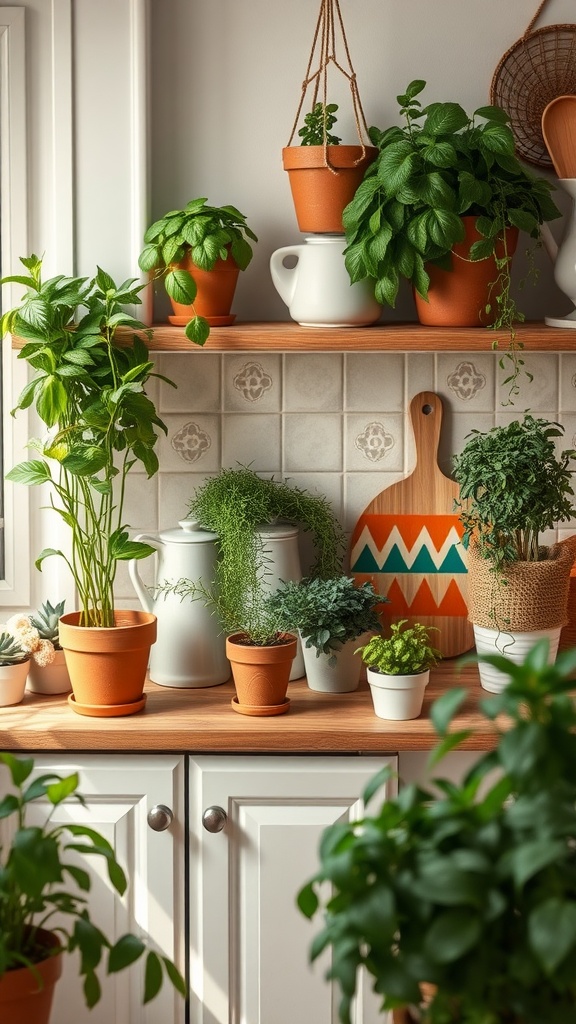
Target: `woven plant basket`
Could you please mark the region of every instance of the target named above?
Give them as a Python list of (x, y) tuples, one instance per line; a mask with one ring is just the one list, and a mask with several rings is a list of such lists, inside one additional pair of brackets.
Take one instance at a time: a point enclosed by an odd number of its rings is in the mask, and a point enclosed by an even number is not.
[(536, 562), (515, 562), (506, 567), (500, 578), (494, 573), (491, 562), (480, 555), (477, 547), (472, 541), (469, 546), (467, 562), (468, 568), (468, 619), (476, 625), (487, 629), (504, 628), (517, 632), (525, 632), (562, 627), (568, 622), (567, 610), (570, 578), (576, 555), (576, 535), (548, 548), (542, 548), (543, 560)]

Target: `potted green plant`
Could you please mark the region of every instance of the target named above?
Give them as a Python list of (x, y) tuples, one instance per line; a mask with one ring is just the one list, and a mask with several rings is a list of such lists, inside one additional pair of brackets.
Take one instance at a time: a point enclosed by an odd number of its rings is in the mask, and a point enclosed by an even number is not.
[[(330, 974), (341, 988), (340, 1021), (348, 1024), (360, 966), (366, 968), (384, 1010), (396, 1010), (394, 1021), (428, 1024), (565, 1024), (575, 1018), (576, 907), (574, 834), (576, 830), (576, 710), (572, 697), (576, 650), (562, 653), (555, 665), (548, 664), (547, 641), (542, 639), (519, 665), (498, 656), (484, 657), (508, 675), (509, 684), (501, 694), (482, 700), (480, 710), (493, 725), (495, 749), (482, 753), (460, 782), (442, 778), (401, 787), (400, 794), (367, 811), (362, 820), (331, 826), (321, 838), (319, 873), (298, 894), (299, 909), (310, 919), (322, 908), (323, 924), (310, 949), (312, 960), (328, 947), (332, 951)], [(471, 734), (452, 720), (468, 694), (457, 686), (433, 704), (430, 717), (439, 741), (430, 759), (431, 766)], [(367, 804), (378, 791), (384, 772), (372, 779), (363, 796)]]
[(67, 800), (84, 801), (78, 790), (78, 774), (62, 777), (55, 773), (33, 776), (34, 760), (0, 752), (0, 760), (10, 772), (12, 786), (0, 799), (0, 818), (13, 825), (10, 841), (0, 847), (0, 1019), (15, 1024), (48, 1024), (54, 985), (62, 971), (62, 956), (79, 951), (78, 967), (87, 1006), (92, 1008), (101, 998), (100, 964), (108, 975), (123, 970), (146, 953), (144, 1004), (153, 999), (160, 989), (165, 976), (184, 997), (186, 984), (172, 961), (148, 948), (142, 938), (133, 934), (124, 934), (113, 944), (92, 921), (86, 901), (91, 885), (89, 874), (73, 862), (74, 852), (101, 857), (106, 865), (109, 881), (117, 893), (122, 894), (127, 886), (125, 874), (107, 840), (92, 828), (76, 824), (53, 824), (49, 817), (42, 825), (28, 824), (29, 809), (33, 801), (41, 799), (54, 809)]
[[(460, 497), (457, 507), (467, 543), (468, 593), (469, 620), (473, 623), (477, 650), (484, 653), (498, 651), (521, 661), (526, 651), (544, 631), (550, 642), (550, 658), (556, 655), (561, 628), (567, 621), (567, 606), (571, 571), (576, 555), (576, 536), (547, 547), (541, 543), (541, 533), (569, 520), (573, 514), (571, 471), (576, 451), (569, 449), (559, 452), (557, 445), (564, 432), (563, 425), (527, 414), (521, 419), (483, 433), (475, 430), (468, 435), (463, 451), (454, 458), (454, 476), (460, 487)], [(506, 680), (488, 663), (483, 663), (480, 670), (482, 686), (491, 691), (498, 690)]]
[(192, 199), (183, 209), (172, 210), (150, 225), (144, 236), (144, 246), (138, 260), (140, 268), (151, 275), (153, 280), (163, 279), (165, 290), (172, 303), (174, 315), (169, 317), (171, 323), (184, 326), (186, 336), (195, 344), (204, 345), (209, 336), (211, 326), (231, 324), (236, 317), (230, 312), (239, 274), (248, 267), (254, 253), (250, 241), (257, 242), (257, 237), (247, 224), (245, 215), (231, 205), (216, 207), (207, 205), (207, 198)]
[(375, 635), (358, 651), (367, 667), (367, 676), (376, 715), (381, 718), (392, 720), (406, 720), (416, 718), (421, 714), (425, 690), (429, 682), (430, 670), (442, 656), (432, 645), (431, 633), (436, 629), (416, 622), (409, 627), (407, 619), (390, 624), (390, 636)]
[(24, 696), (30, 661), (30, 652), (21, 644), (7, 624), (2, 624), (0, 628), (0, 707), (12, 706), (21, 702)]
[(345, 262), (352, 282), (371, 278), (377, 300), (394, 308), (401, 279), (407, 279), (413, 287), (418, 316), (422, 323), (449, 326), (489, 326), (509, 333), (510, 347), (504, 358), (511, 359), (510, 395), (517, 394), (517, 378), (522, 361), (518, 353), (514, 323), (524, 319), (511, 292), (510, 269), (519, 229), (538, 242), (542, 223), (561, 215), (551, 198), (551, 183), (530, 173), (518, 160), (508, 115), (496, 106), (483, 106), (469, 116), (457, 102), (434, 102), (423, 108), (418, 98), (427, 83), (415, 79), (397, 99), (404, 124), (381, 130), (373, 126), (368, 132), (379, 153), (370, 166), (343, 217), (347, 243)]
[[(144, 388), (154, 373), (146, 345), (136, 333), (122, 346), (114, 344), (117, 327), (141, 331), (144, 326), (125, 310), (126, 304), (138, 303), (141, 286), (131, 279), (118, 286), (101, 268), (93, 279), (59, 276), (43, 281), (41, 260), (35, 255), (21, 259), (27, 275), (2, 278), (24, 285), (27, 290), (21, 303), (2, 317), (2, 337), (8, 332), (25, 339), (18, 356), (29, 364), (34, 374), (20, 395), (15, 410), (33, 407), (47, 430), (43, 438), (29, 441), (35, 457), (12, 468), (7, 475), (12, 482), (50, 487), (52, 508), (71, 532), (70, 554), (51, 548), (43, 549), (35, 563), (40, 570), (45, 559), (56, 555), (65, 559), (79, 594), (80, 610), (60, 617), (59, 634), (73, 685), (72, 707), (87, 715), (94, 706), (107, 705), (109, 714), (129, 714), (144, 707), (143, 689), (150, 648), (156, 637), (156, 619), (151, 613), (114, 610), (114, 583), (118, 561), (145, 557), (154, 552), (152, 546), (131, 540), (124, 519), (124, 501), (128, 472), (139, 462), (149, 478), (157, 471), (157, 428), (166, 430)], [(92, 673), (84, 657), (92, 658), (94, 649), (104, 655)]]
[(20, 639), (30, 638), (33, 642), (30, 646), (31, 657), (26, 687), (30, 692), (42, 694), (53, 694), (66, 693), (72, 690), (64, 652), (59, 642), (59, 619), (64, 614), (65, 600), (52, 605), (50, 601), (45, 601), (41, 607), (29, 615), (15, 615), (9, 619), (7, 625), (12, 628)]
[(270, 606), (277, 614), (285, 629), (298, 629), (301, 638), (308, 686), (315, 691), (341, 693), (356, 690), (360, 681), (361, 662), (356, 650), (359, 638), (368, 633), (380, 630), (381, 623), (376, 609), (385, 601), (368, 581), (358, 586), (349, 576), (341, 575), (327, 579), (317, 578), (286, 582), (270, 597)]

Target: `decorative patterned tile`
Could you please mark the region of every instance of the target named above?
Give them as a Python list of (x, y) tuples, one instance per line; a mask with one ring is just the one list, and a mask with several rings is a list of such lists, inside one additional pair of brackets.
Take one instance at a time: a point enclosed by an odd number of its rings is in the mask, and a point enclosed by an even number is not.
[(161, 354), (158, 358), (158, 371), (176, 383), (176, 390), (160, 380), (159, 385), (159, 413), (183, 413), (192, 415), (201, 412), (211, 412), (216, 413), (220, 411), (220, 378), (221, 356), (215, 353), (199, 352), (195, 353), (179, 353)]
[(254, 354), (244, 353), (240, 355), (225, 355), (223, 366), (223, 408), (226, 412), (233, 411), (248, 412), (252, 410), (259, 413), (280, 411), (282, 390), (281, 355), (263, 352)]
[(345, 418), (345, 470), (367, 471), (380, 470), (396, 471), (403, 469), (404, 447), (403, 416), (399, 413), (368, 413), (364, 414), (348, 414)]
[(494, 408), (494, 357), (492, 353), (470, 352), (472, 353), (443, 353), (437, 355), (437, 392), (445, 401), (449, 401), (457, 409), (463, 411), (469, 410), (490, 411)]
[(283, 465), (285, 473), (327, 471), (338, 472), (342, 471), (342, 417), (336, 413), (287, 414), (283, 416), (284, 434), (284, 458)]
[(290, 354), (284, 356), (284, 411), (291, 412), (303, 411), (318, 412), (342, 410), (343, 405), (343, 356), (339, 353), (304, 354), (300, 353)]
[(345, 358), (345, 408), (350, 411), (364, 411), (380, 408), (387, 411), (401, 411), (404, 406), (404, 355), (400, 353), (348, 353)]
[(168, 437), (162, 435), (159, 444), (158, 456), (163, 471), (218, 471), (220, 463), (220, 417), (216, 415), (192, 415), (180, 416), (170, 415), (164, 417), (168, 430)]
[(223, 418), (222, 457), (222, 466), (235, 468), (239, 465), (249, 465), (256, 471), (278, 473), (281, 467), (281, 415), (253, 413), (229, 414)]

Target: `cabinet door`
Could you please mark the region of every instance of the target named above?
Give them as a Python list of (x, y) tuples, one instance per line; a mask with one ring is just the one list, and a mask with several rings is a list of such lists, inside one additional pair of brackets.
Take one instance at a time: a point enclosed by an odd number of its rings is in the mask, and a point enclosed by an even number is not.
[[(91, 872), (92, 884), (89, 902), (92, 919), (112, 941), (128, 930), (147, 937), (152, 947), (175, 960), (180, 968), (184, 970), (184, 758), (164, 755), (66, 755), (62, 757), (54, 755), (35, 755), (35, 770), (37, 774), (52, 770), (65, 775), (77, 770), (80, 776), (79, 790), (86, 800), (86, 809), (71, 801), (57, 808), (53, 816), (55, 822), (75, 822), (89, 825), (103, 834), (113, 846), (129, 880), (127, 893), (121, 900), (111, 887), (101, 857), (84, 857), (81, 865)], [(100, 974), (103, 992), (101, 1000), (89, 1014), (86, 1008), (75, 954), (65, 959), (63, 976), (57, 985), (52, 1019), (59, 1024), (75, 1024), (88, 1019), (93, 1024), (184, 1024), (185, 1001), (166, 983), (159, 996), (146, 1007), (142, 1006), (143, 982), (143, 961), (116, 975)], [(164, 831), (154, 832), (147, 823), (148, 811), (157, 804), (164, 804), (173, 811), (173, 823)], [(30, 807), (30, 824), (46, 812), (41, 803)]]
[[(329, 953), (310, 967), (308, 960), (309, 945), (319, 928), (319, 920), (310, 922), (296, 909), (296, 893), (318, 868), (318, 842), (326, 826), (362, 816), (361, 793), (366, 783), (386, 761), (396, 766), (396, 759), (355, 756), (198, 756), (190, 759), (190, 928), (191, 1024), (336, 1024), (339, 992), (324, 979)], [(356, 1009), (355, 1024), (384, 1024), (375, 996), (363, 985)], [(211, 833), (203, 827), (202, 814), (209, 807), (222, 807), (227, 818), (222, 832)]]

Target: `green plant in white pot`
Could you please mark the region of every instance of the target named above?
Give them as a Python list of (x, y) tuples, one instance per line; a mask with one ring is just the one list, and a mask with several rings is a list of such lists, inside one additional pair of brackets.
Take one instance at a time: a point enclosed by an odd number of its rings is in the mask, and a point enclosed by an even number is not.
[(356, 651), (358, 641), (365, 634), (380, 630), (381, 622), (376, 609), (385, 601), (368, 581), (358, 587), (350, 577), (342, 575), (326, 579), (317, 578), (285, 582), (270, 599), (270, 606), (277, 614), (285, 628), (298, 628), (301, 637), (308, 685), (311, 689), (326, 692), (348, 692), (358, 688), (361, 669), (361, 661)]
[[(101, 268), (92, 279), (59, 276), (43, 281), (41, 259), (35, 256), (21, 259), (27, 274), (4, 277), (0, 283), (15, 282), (27, 288), (20, 304), (2, 316), (2, 336), (9, 332), (24, 341), (19, 357), (27, 362), (34, 374), (18, 398), (16, 410), (33, 406), (46, 431), (43, 437), (29, 441), (35, 457), (12, 468), (6, 476), (15, 483), (44, 486), (50, 491), (50, 506), (70, 532), (70, 553), (53, 548), (44, 548), (35, 562), (39, 569), (47, 557), (63, 557), (74, 579), (81, 609), (60, 618), (59, 636), (71, 674), (90, 644), (90, 630), (97, 629), (96, 643), (100, 650), (105, 638), (112, 643), (116, 657), (108, 660), (113, 676), (102, 687), (108, 700), (82, 688), (88, 677), (84, 667), (73, 681), (75, 701), (86, 708), (101, 703), (111, 704), (110, 695), (118, 695), (117, 703), (126, 714), (142, 706), (142, 693), (150, 645), (155, 640), (155, 616), (144, 613), (115, 610), (114, 583), (118, 562), (153, 554), (153, 547), (131, 540), (123, 515), (128, 473), (139, 463), (149, 478), (159, 469), (155, 447), (158, 429), (166, 430), (145, 388), (154, 371), (146, 345), (136, 333), (122, 346), (115, 344), (116, 328), (146, 330), (125, 308), (138, 303), (141, 286), (131, 279), (118, 286)], [(124, 638), (128, 638), (127, 654), (120, 650)], [(102, 679), (100, 668), (93, 681)]]
[[(468, 600), (469, 620), (473, 623), (477, 649), (482, 653), (499, 652), (518, 661), (541, 635), (546, 635), (550, 642), (549, 655), (552, 661), (557, 651), (561, 628), (567, 621), (567, 608), (571, 570), (576, 556), (576, 536), (549, 546), (541, 543), (541, 533), (571, 519), (573, 512), (573, 493), (571, 472), (576, 455), (573, 449), (558, 450), (558, 446), (564, 432), (563, 425), (526, 414), (523, 419), (484, 432), (471, 431), (462, 452), (454, 458), (454, 476), (460, 487), (459, 513), (468, 543)], [(507, 681), (494, 667), (487, 663), (479, 666), (483, 688), (496, 692)]]
[(432, 634), (436, 627), (427, 627), (417, 622), (407, 627), (407, 619), (390, 624), (390, 635), (377, 634), (358, 650), (367, 668), (367, 677), (370, 687), (376, 715), (384, 719), (403, 720), (417, 718), (421, 713), (425, 690), (429, 682), (430, 670), (441, 659), (441, 654), (432, 644)]

